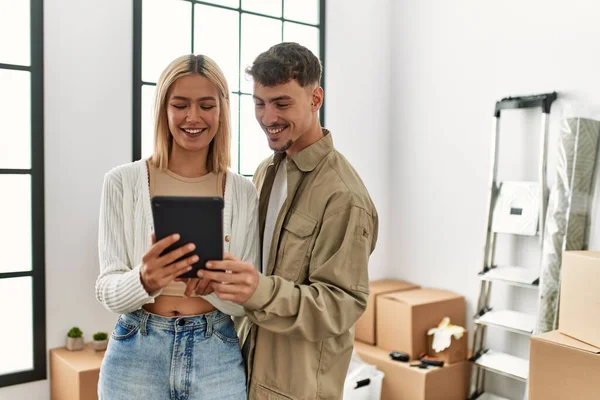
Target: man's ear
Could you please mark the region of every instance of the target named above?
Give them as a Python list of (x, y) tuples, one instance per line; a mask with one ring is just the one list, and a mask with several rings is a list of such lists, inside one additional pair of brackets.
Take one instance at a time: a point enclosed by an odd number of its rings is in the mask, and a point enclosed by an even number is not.
[(312, 97), (311, 101), (312, 111), (316, 112), (320, 109), (323, 104), (324, 96), (324, 91), (322, 87), (318, 86), (312, 91)]

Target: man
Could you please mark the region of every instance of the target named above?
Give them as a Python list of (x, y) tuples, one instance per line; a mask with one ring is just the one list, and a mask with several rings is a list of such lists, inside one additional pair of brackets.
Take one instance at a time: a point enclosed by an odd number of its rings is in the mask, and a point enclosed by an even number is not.
[(334, 149), (331, 133), (319, 125), (318, 112), (323, 103), (323, 89), (319, 86), (322, 70), (319, 60), (307, 48), (295, 43), (281, 43), (260, 54), (246, 72), (254, 79), (254, 95), (256, 118), (264, 131), (274, 155), (259, 165), (254, 178), (259, 194), (259, 218), (263, 249), (262, 274), (253, 266), (226, 255), (224, 261), (207, 263), (208, 269), (221, 269), (230, 272), (203, 271), (199, 277), (213, 280), (211, 286), (220, 298), (242, 304), (246, 311), (251, 327), (246, 345), (248, 352), (249, 399), (341, 399), (344, 382), (353, 349), (354, 325), (366, 307), (368, 295), (368, 259), (375, 246), (378, 227), (377, 212), (359, 176), (346, 159)]

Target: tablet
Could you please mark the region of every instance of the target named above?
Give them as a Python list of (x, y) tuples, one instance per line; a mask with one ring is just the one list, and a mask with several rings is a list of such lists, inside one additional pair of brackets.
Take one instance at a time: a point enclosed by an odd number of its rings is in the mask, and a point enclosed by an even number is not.
[(223, 260), (223, 199), (219, 197), (192, 197), (154, 196), (151, 201), (156, 242), (174, 233), (180, 234), (180, 240), (167, 248), (161, 255), (188, 243), (196, 244), (196, 249), (178, 260), (189, 257), (193, 254), (198, 255), (199, 261), (193, 265), (191, 270), (178, 276), (182, 278), (197, 278), (197, 270), (206, 269), (205, 265), (208, 260)]

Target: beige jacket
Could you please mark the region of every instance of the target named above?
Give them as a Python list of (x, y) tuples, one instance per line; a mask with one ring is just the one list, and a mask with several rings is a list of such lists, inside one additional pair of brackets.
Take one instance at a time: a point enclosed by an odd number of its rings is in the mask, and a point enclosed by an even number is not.
[[(256, 292), (244, 305), (250, 323), (248, 375), (249, 379), (249, 399), (341, 399), (344, 381), (353, 348), (354, 324), (365, 309), (368, 296), (368, 259), (375, 246), (378, 229), (378, 217), (368, 192), (357, 173), (343, 156), (334, 149), (331, 133), (323, 129), (324, 137), (295, 156), (287, 164), (288, 194), (276, 222), (266, 276), (261, 274)], [(255, 176), (255, 183), (260, 193), (259, 216), (261, 237), (264, 229), (268, 201), (276, 171), (284, 154), (267, 159), (259, 167)]]

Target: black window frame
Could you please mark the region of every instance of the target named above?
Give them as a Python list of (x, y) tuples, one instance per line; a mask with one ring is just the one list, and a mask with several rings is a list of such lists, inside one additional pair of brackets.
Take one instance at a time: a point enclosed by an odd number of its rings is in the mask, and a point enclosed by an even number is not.
[[(134, 161), (141, 159), (142, 143), (142, 89), (144, 85), (155, 87), (156, 83), (142, 81), (142, 6), (143, 0), (134, 0), (133, 5), (133, 117), (132, 130), (133, 134), (132, 143), (132, 157)], [(323, 67), (323, 72), (320, 84), (325, 89), (325, 70), (326, 0), (320, 0), (319, 9), (319, 24), (311, 24), (289, 19), (283, 17), (284, 4), (285, 0), (281, 0), (282, 4), (282, 17), (277, 17), (242, 9), (242, 0), (240, 0), (238, 8), (220, 5), (198, 0), (182, 0), (192, 4), (191, 23), (192, 28), (191, 33), (192, 37), (190, 54), (194, 48), (194, 5), (199, 4), (239, 12), (241, 22), (241, 14), (248, 14), (281, 21), (283, 30), (283, 22), (291, 22), (303, 25), (319, 28), (319, 58)], [(242, 127), (240, 116), (240, 108), (238, 103), (238, 127), (237, 132), (232, 132), (232, 136), (237, 133), (239, 150), (237, 154), (238, 160), (238, 171), (233, 171), (240, 174), (240, 155), (243, 150), (240, 143), (240, 134)], [(322, 126), (325, 126), (325, 104), (320, 109), (319, 117)], [(230, 91), (231, 94), (239, 95), (240, 103), (242, 95), (252, 95), (252, 93), (242, 91), (240, 86), (237, 91)], [(240, 54), (241, 59), (241, 28), (239, 32)], [(244, 174), (248, 177), (253, 175)]]
[(24, 71), (29, 71), (31, 75), (31, 169), (20, 169), (0, 168), (0, 175), (31, 175), (32, 257), (32, 267), (31, 271), (0, 273), (0, 280), (21, 277), (31, 277), (32, 281), (33, 353), (33, 369), (0, 375), (0, 387), (15, 385), (47, 379), (46, 322), (45, 297), (45, 224), (44, 201), (44, 112), (43, 101), (44, 97), (43, 72), (43, 0), (30, 0), (30, 66), (26, 66), (0, 63), (0, 69)]

